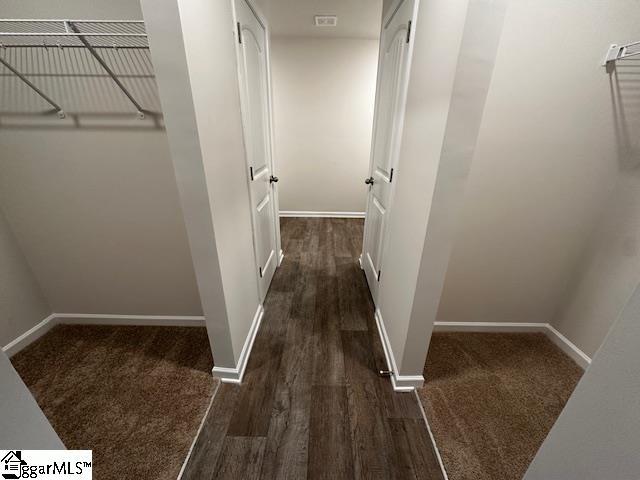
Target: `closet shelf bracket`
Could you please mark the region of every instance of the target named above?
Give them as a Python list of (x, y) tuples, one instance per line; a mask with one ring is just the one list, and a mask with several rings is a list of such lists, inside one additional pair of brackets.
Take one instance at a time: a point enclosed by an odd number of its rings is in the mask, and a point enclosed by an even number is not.
[(81, 43), (85, 46), (90, 54), (91, 54), (104, 70), (111, 78), (116, 85), (129, 100), (136, 109), (138, 118), (143, 119), (145, 118), (144, 111), (142, 107), (135, 99), (113, 71), (97, 52), (95, 48), (88, 42), (86, 38), (72, 21), (65, 20), (64, 23), (67, 30), (76, 34)]
[(609, 48), (601, 66), (610, 67), (614, 66), (617, 61), (625, 60), (640, 55), (640, 41), (622, 45), (612, 44)]
[(64, 119), (66, 115), (62, 107), (53, 100), (28, 79), (28, 78), (7, 62), (4, 58), (0, 57), (0, 63), (11, 72), (49, 104), (57, 111), (57, 114), (60, 119)]

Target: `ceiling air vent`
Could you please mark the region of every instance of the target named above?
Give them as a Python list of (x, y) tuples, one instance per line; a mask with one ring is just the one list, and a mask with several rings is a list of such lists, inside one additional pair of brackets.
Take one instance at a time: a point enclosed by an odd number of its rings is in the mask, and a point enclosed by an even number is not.
[(337, 16), (333, 15), (315, 15), (314, 20), (315, 26), (322, 27), (333, 27), (337, 26)]

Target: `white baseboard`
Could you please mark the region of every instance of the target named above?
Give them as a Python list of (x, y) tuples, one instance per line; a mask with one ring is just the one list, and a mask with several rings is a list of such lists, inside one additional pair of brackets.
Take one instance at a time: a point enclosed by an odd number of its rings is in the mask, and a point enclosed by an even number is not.
[(153, 315), (132, 315), (110, 314), (85, 314), (63, 313), (54, 314), (57, 324), (105, 325), (120, 325), (143, 326), (177, 326), (200, 327), (205, 326), (205, 316), (175, 316)]
[(392, 372), (391, 381), (394, 391), (403, 392), (413, 391), (414, 389), (422, 386), (424, 382), (424, 377), (421, 375), (407, 376), (409, 375), (399, 375), (395, 357), (392, 350), (391, 344), (386, 331), (380, 310), (376, 308), (375, 315), (376, 323), (382, 344), (388, 368)]
[(365, 212), (334, 212), (312, 211), (280, 211), (279, 213), (280, 217), (307, 217), (330, 218), (365, 218)]
[(2, 351), (11, 357), (45, 334), (56, 325), (61, 324), (106, 325), (129, 325), (152, 326), (178, 326), (201, 327), (205, 326), (205, 320), (203, 316), (174, 316), (152, 315), (130, 315), (108, 314), (85, 314), (63, 313), (53, 313), (32, 328), (2, 348)]
[(477, 332), (539, 332), (543, 333), (556, 345), (582, 368), (585, 369), (590, 365), (591, 361), (590, 357), (581, 350), (551, 325), (548, 323), (528, 323), (506, 322), (434, 322), (434, 331)]
[(3, 347), (2, 350), (8, 357), (11, 357), (48, 332), (55, 325), (56, 321), (55, 314), (51, 314), (36, 325)]
[(218, 377), (223, 383), (229, 383), (240, 384), (242, 380), (248, 361), (252, 348), (260, 326), (264, 313), (263, 305), (259, 305), (254, 317), (238, 361), (238, 366), (234, 368), (222, 367), (214, 367), (212, 371), (214, 376)]

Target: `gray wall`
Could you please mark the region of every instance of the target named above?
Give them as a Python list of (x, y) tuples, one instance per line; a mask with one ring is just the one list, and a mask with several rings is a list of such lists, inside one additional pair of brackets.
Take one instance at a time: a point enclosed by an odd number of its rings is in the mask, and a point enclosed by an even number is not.
[(0, 347), (4, 346), (37, 324), (51, 313), (50, 309), (38, 284), (9, 227), (0, 210)]
[[(620, 159), (619, 151), (624, 148), (619, 116), (625, 113), (629, 138), (638, 138), (637, 120), (634, 129), (630, 118), (639, 116), (632, 75), (620, 76), (622, 83), (616, 88), (600, 64), (609, 44), (636, 40), (640, 15), (636, 0), (608, 3), (597, 0), (548, 1), (512, 0), (509, 4), (462, 214), (461, 226), (452, 253), (438, 315), (440, 321), (551, 322), (588, 354), (593, 354), (635, 283), (637, 267), (636, 234), (626, 222), (632, 219), (633, 166)], [(625, 91), (625, 112), (616, 112), (614, 100), (620, 86)], [(612, 218), (597, 226), (607, 204)], [(611, 278), (619, 273), (627, 278), (612, 283)], [(609, 199), (618, 188), (627, 191), (616, 193), (618, 200)], [(595, 229), (600, 240), (589, 240)], [(590, 279), (577, 279), (585, 273)]]
[[(4, 128), (0, 130), (0, 203), (23, 251), (53, 310), (59, 313), (184, 315), (198, 315), (202, 312), (176, 186), (166, 134), (162, 128), (153, 128), (153, 120), (137, 121), (131, 111), (131, 116), (103, 115), (93, 111), (91, 115), (80, 115), (82, 128), (74, 128), (72, 119), (45, 121), (37, 116), (3, 116)], [(141, 12), (138, 0), (121, 0), (113, 2), (62, 0), (49, 2), (0, 0), (0, 10), (4, 18), (76, 18), (141, 19)], [(76, 105), (97, 108), (102, 104), (120, 105), (115, 99), (120, 94), (107, 82), (100, 84), (82, 84), (86, 88), (95, 87), (96, 102)], [(85, 92), (78, 88), (69, 92), (62, 89), (55, 93), (78, 99)]]
[(6, 355), (0, 352), (0, 397), (0, 404), (2, 408), (0, 418), (0, 449), (61, 449), (65, 448), (63, 444), (40, 409), (35, 400), (12, 366)]
[(275, 135), (275, 156), (277, 173), (281, 180), (279, 184), (280, 210), (285, 211), (365, 212), (366, 192), (364, 183), (369, 167), (379, 40), (350, 38), (311, 38), (286, 36), (272, 38), (271, 48)]
[(640, 470), (640, 456), (637, 449), (640, 444), (640, 385), (638, 378), (640, 362), (640, 290), (637, 288), (598, 351), (589, 367), (526, 473), (524, 480), (626, 480), (638, 478)]

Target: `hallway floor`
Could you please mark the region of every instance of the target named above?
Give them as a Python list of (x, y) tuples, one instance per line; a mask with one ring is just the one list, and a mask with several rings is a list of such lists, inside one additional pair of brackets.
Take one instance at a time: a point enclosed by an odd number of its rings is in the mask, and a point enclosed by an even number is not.
[(373, 315), (373, 305), (358, 260), (362, 239), (363, 221), (358, 219), (283, 218), (281, 228), (285, 260), (276, 273), (265, 303), (265, 315), (254, 345), (242, 385), (221, 384), (183, 476), (183, 480), (222, 478), (235, 479), (319, 478), (334, 479), (443, 479), (416, 397), (413, 393), (394, 393), (389, 380), (377, 376), (376, 370), (386, 366)]

